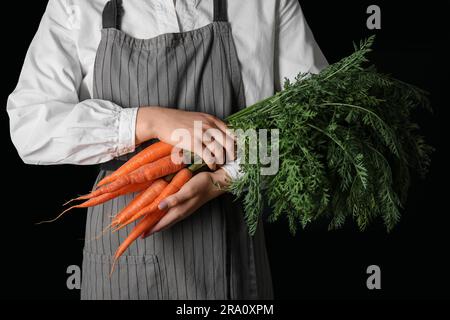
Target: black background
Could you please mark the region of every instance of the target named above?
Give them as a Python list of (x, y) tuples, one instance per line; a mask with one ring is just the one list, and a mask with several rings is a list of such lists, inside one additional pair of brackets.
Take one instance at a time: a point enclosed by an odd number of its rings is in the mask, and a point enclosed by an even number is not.
[[(375, 32), (366, 29), (366, 8), (371, 4), (378, 4), (382, 10), (382, 30), (376, 32), (377, 40), (372, 60), (381, 70), (430, 91), (435, 111), (434, 115), (418, 112), (417, 117), (429, 142), (436, 148), (430, 174), (426, 180), (415, 181), (401, 223), (391, 234), (386, 234), (381, 223), (372, 227), (365, 233), (359, 233), (351, 223), (343, 230), (327, 233), (325, 224), (316, 224), (294, 237), (289, 234), (284, 223), (266, 225), (266, 235), (276, 295), (278, 299), (304, 299), (326, 298), (339, 299), (450, 298), (450, 265), (448, 261), (449, 225), (450, 219), (442, 183), (445, 173), (441, 141), (445, 131), (441, 127), (447, 102), (444, 98), (444, 88), (448, 89), (448, 52), (444, 47), (449, 39), (444, 17), (446, 1), (413, 2), (409, 1), (309, 1), (300, 1), (306, 17), (320, 46), (331, 63), (352, 52), (352, 43)], [(95, 168), (76, 166), (31, 166), (23, 164), (10, 140), (6, 101), (16, 84), (27, 48), (38, 26), (47, 1), (8, 2), (2, 5), (2, 49), (1, 102), (5, 108), (1, 115), (2, 162), (1, 179), (2, 183), (1, 232), (0, 294), (2, 298), (65, 299), (79, 299), (79, 291), (66, 289), (66, 268), (70, 265), (80, 265), (84, 233), (85, 211), (77, 211), (54, 224), (36, 227), (35, 222), (54, 216), (64, 201), (90, 188), (96, 175)], [(380, 265), (382, 273), (382, 291), (369, 291), (366, 287), (366, 268), (371, 264)]]

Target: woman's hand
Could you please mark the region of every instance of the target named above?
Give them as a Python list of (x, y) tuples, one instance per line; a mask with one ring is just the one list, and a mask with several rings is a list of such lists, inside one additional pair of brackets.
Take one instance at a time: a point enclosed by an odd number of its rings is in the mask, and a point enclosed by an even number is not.
[(211, 170), (216, 170), (218, 165), (222, 165), (227, 162), (235, 159), (234, 152), (234, 138), (228, 130), (226, 124), (218, 118), (208, 114), (196, 112), (190, 112), (176, 109), (156, 107), (143, 107), (138, 110), (136, 129), (136, 143), (139, 144), (145, 141), (156, 138), (162, 141), (192, 152), (201, 157)]
[(162, 210), (168, 210), (165, 215), (146, 236), (148, 236), (154, 233), (168, 229), (176, 223), (186, 218), (207, 202), (225, 193), (224, 189), (229, 185), (229, 177), (223, 169), (219, 169), (218, 171), (212, 173), (210, 172), (202, 172), (194, 176), (189, 182), (184, 185), (180, 191), (162, 201), (158, 207)]

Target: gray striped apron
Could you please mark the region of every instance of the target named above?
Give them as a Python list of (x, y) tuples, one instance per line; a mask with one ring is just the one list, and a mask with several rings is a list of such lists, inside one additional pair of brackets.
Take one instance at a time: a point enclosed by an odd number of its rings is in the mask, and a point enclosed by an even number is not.
[[(117, 248), (133, 228), (134, 224), (115, 233), (107, 232), (100, 236), (115, 214), (130, 202), (136, 194), (124, 196), (88, 210), (83, 261), (81, 299), (272, 299), (272, 285), (262, 226), (254, 236), (249, 238), (240, 203), (228, 195), (224, 195), (206, 204), (188, 218), (166, 231), (155, 234), (144, 240), (138, 239), (120, 259), (113, 274), (109, 276), (113, 255)], [(136, 39), (120, 30), (120, 18), (123, 14), (120, 0), (112, 0), (106, 4), (103, 14), (103, 24), (102, 35), (96, 57), (94, 75), (94, 98), (112, 101), (125, 108), (155, 105), (208, 113), (223, 118), (244, 107), (245, 103), (241, 73), (229, 23), (227, 22), (225, 1), (214, 0), (214, 22), (204, 27), (188, 32), (165, 34), (149, 39)], [(97, 182), (134, 154), (132, 153), (101, 166)]]

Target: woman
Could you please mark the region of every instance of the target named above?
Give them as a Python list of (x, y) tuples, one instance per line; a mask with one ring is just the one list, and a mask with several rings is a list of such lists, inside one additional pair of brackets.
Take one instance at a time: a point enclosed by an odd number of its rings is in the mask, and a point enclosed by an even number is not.
[(102, 164), (97, 181), (108, 174), (136, 152), (156, 139), (175, 144), (171, 134), (177, 129), (186, 129), (192, 143), (185, 146), (188, 150), (203, 135), (193, 130), (195, 121), (203, 121), (203, 130), (214, 127), (219, 133), (218, 141), (203, 146), (202, 156), (212, 171), (198, 174), (178, 193), (160, 203), (167, 214), (146, 239), (135, 242), (120, 260), (115, 272), (110, 278), (111, 256), (132, 227), (93, 240), (110, 222), (110, 217), (130, 201), (133, 196), (126, 196), (88, 210), (81, 295), (82, 299), (269, 299), (273, 297), (269, 265), (265, 249), (262, 223), (254, 237), (248, 236), (240, 205), (215, 185), (225, 185), (237, 177), (236, 164), (230, 163), (220, 168), (223, 158), (217, 155), (230, 153), (229, 144), (219, 142), (227, 136), (226, 126), (220, 119), (281, 89), (283, 79), (292, 77), (299, 72), (317, 72), (327, 64), (303, 17), (299, 4), (294, 0), (177, 0), (138, 1), (128, 0), (50, 0), (38, 31), (28, 51), (18, 86), (8, 99), (12, 139), (23, 161), (30, 164)]

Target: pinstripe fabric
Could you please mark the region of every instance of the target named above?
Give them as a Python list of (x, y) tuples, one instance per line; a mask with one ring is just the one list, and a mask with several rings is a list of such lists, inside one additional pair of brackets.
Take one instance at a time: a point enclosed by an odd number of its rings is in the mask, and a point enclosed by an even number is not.
[[(272, 299), (271, 277), (264, 242), (263, 231), (261, 227), (253, 239), (248, 236), (240, 204), (229, 195), (225, 195), (205, 205), (190, 217), (164, 232), (136, 241), (119, 261), (115, 272), (110, 276), (112, 257), (120, 242), (124, 240), (136, 223), (115, 233), (102, 232), (111, 222), (111, 217), (130, 202), (136, 194), (124, 196), (88, 210), (84, 254), (81, 299)], [(150, 39), (136, 39), (115, 28), (103, 29), (95, 63), (94, 84), (95, 98), (113, 101), (125, 108), (146, 105), (157, 105), (210, 113), (223, 118), (245, 106), (245, 101), (239, 65), (228, 22), (215, 22), (202, 28), (189, 32), (163, 35)], [(95, 183), (111, 172), (101, 170)], [(130, 158), (133, 154), (120, 157), (125, 160)]]

